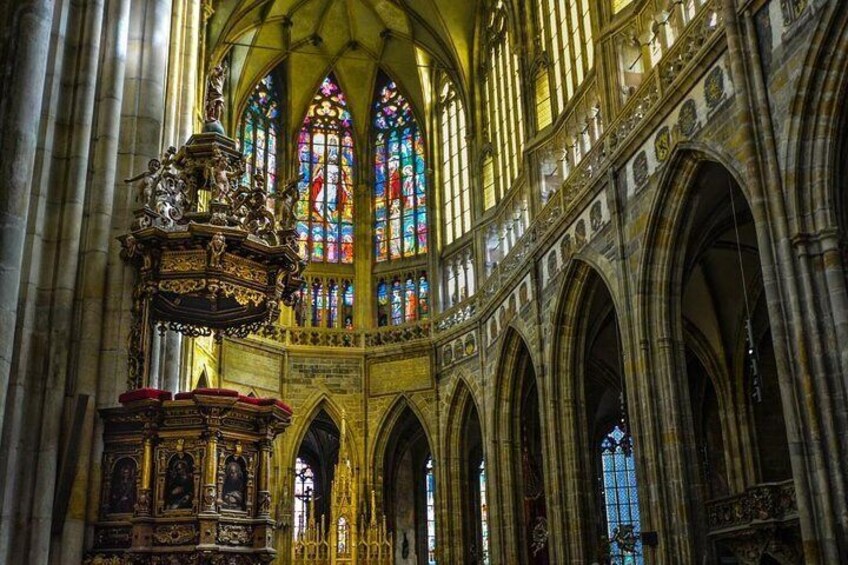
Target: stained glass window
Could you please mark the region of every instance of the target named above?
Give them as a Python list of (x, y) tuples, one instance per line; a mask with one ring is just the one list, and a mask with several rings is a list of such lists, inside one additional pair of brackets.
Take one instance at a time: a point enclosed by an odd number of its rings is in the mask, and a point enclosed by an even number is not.
[(435, 498), (435, 479), (433, 459), (429, 457), (426, 462), (425, 467), (425, 475), (427, 535), (428, 565), (436, 565), (436, 521)]
[(399, 325), (404, 322), (403, 303), (403, 293), (401, 283), (399, 279), (395, 278), (392, 284), (391, 313), (392, 325)]
[(479, 468), (480, 513), (480, 526), (482, 547), (481, 548), (481, 561), (483, 565), (487, 565), (490, 563), (489, 552), (489, 532), (488, 515), (487, 492), (487, 479), (485, 465), (485, 461), (481, 461)]
[(302, 459), (297, 457), (295, 467), (294, 504), (294, 524), (293, 533), (295, 540), (304, 532), (308, 524), (309, 516), (309, 508), (311, 499), (314, 493), (314, 476), (312, 468)]
[(276, 192), (277, 185), (279, 144), (282, 128), (280, 106), (280, 95), (278, 82), (273, 74), (269, 74), (258, 83), (248, 100), (239, 128), (238, 136), (241, 149), (246, 158), (245, 184), (252, 184), (255, 172), (264, 172), (266, 185), (269, 193)]
[(320, 280), (315, 280), (312, 285), (312, 318), (311, 323), (312, 327), (321, 327), (323, 324), (325, 309), (325, 302), (326, 302), (323, 285)]
[(377, 315), (377, 326), (399, 325), (428, 319), (430, 311), (430, 291), (428, 278), (425, 272), (417, 273), (410, 273), (402, 276), (395, 276), (391, 279), (380, 279), (376, 285)]
[(642, 565), (643, 561), (641, 541), (640, 515), (632, 440), (631, 436), (623, 430), (621, 426), (616, 425), (601, 441), (602, 493), (605, 509), (608, 538), (610, 542), (610, 554), (613, 563)]
[(427, 251), (428, 243), (426, 176), (423, 139), (409, 103), (400, 92), (395, 82), (384, 77), (376, 95), (373, 124), (374, 138), (375, 177), (374, 197), (376, 261), (382, 261), (414, 256)]
[(468, 134), (464, 106), (453, 85), (454, 84), (444, 77), (440, 93), (440, 118), (441, 168), (443, 192), (445, 245), (449, 245), (470, 230), (471, 223), (470, 173), (467, 140)]
[(300, 200), (297, 205), (297, 230), (301, 255), (314, 262), (339, 263), (353, 263), (353, 210), (354, 148), (352, 122), (345, 97), (334, 77), (330, 74), (323, 82), (315, 95), (300, 132), (298, 141), (299, 183)]
[[(554, 92), (556, 105), (553, 116), (559, 115), (564, 109), (567, 103), (581, 85), (594, 63), (594, 47), (589, 0), (537, 0), (537, 22), (543, 46), (550, 58), (549, 76), (550, 82), (544, 86), (548, 92)], [(540, 108), (541, 113), (551, 110), (550, 104), (545, 108)], [(537, 100), (539, 93), (540, 85), (537, 83)], [(538, 117), (537, 123), (542, 120), (543, 115)]]
[(354, 284), (350, 281), (344, 281), (343, 286), (343, 294), (342, 298), (343, 302), (342, 311), (343, 318), (342, 322), (345, 329), (353, 329), (353, 319), (354, 311), (353, 313), (354, 299)]
[(389, 325), (389, 305), (388, 286), (385, 281), (380, 281), (377, 286), (377, 322), (380, 327)]
[(337, 556), (344, 556), (349, 554), (351, 550), (348, 540), (349, 528), (348, 520), (343, 516), (337, 520)]
[(489, 176), (494, 180), (494, 193), (491, 197), (487, 194), (485, 198), (485, 204), (487, 208), (499, 201), (509, 190), (519, 174), (521, 157), (523, 150), (523, 114), (520, 95), (519, 80), (520, 73), (518, 55), (512, 50), (504, 0), (498, 0), (488, 22), (487, 30), (489, 59), (484, 88), (487, 129), (493, 149), (493, 168), (491, 172), (484, 170), (484, 185)]
[(334, 278), (318, 277), (310, 277), (301, 288), (301, 299), (295, 311), (295, 321), (298, 326), (337, 328), (353, 329), (354, 286), (350, 280), (344, 279), (340, 281)]

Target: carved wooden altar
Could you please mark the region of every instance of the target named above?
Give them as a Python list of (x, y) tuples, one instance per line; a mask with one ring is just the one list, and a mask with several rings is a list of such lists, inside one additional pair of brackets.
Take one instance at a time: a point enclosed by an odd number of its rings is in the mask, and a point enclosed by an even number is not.
[(387, 529), (385, 516), (379, 513), (374, 492), (371, 491), (370, 508), (360, 503), (358, 482), (360, 476), (351, 464), (345, 441), (345, 422), (343, 418), (339, 454), (339, 461), (336, 465), (331, 491), (330, 525), (326, 516), (316, 520), (313, 500), (311, 504), (307, 526), (293, 542), (292, 562), (297, 565), (389, 565), (394, 563), (393, 536)]
[(291, 423), (291, 410), (278, 400), (242, 397), (235, 391), (216, 389), (199, 389), (190, 393), (179, 393), (172, 401), (170, 394), (152, 389), (143, 389), (121, 395), (122, 406), (100, 410), (105, 422), (102, 487), (98, 521), (95, 527), (95, 546), (86, 563), (135, 564), (243, 565), (269, 562), (277, 555), (272, 546), (274, 521), (271, 516), (271, 451), (273, 439)]

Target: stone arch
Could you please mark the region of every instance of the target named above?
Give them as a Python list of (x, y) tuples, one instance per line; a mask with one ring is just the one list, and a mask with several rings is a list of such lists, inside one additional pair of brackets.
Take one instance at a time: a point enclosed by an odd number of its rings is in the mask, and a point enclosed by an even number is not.
[[(841, 102), (848, 94), (848, 4), (838, 2), (826, 4), (811, 39), (811, 47), (804, 62), (795, 97), (792, 102), (787, 122), (786, 170), (797, 173), (784, 175), (784, 191), (787, 203), (787, 213), (793, 234), (813, 233), (840, 227), (843, 233), (848, 232), (848, 217), (840, 217), (840, 199), (838, 193), (838, 179), (844, 178), (845, 170), (840, 174), (840, 156), (847, 152), (845, 133), (848, 122), (848, 112)], [(843, 214), (848, 216), (848, 202), (842, 201)], [(844, 199), (848, 201), (848, 191), (844, 190)]]
[[(401, 394), (384, 416), (375, 437), (372, 463), (374, 471), (373, 486), (375, 494), (379, 494), (389, 530), (394, 532), (396, 556), (400, 556), (405, 549), (411, 562), (427, 563), (428, 545), (427, 490), (429, 483), (427, 468), (431, 461), (433, 475), (436, 480), (434, 497), (439, 498), (439, 461), (424, 419), (415, 404), (405, 396)], [(436, 548), (437, 556), (442, 551), (438, 542)], [(437, 526), (435, 531), (437, 536), (442, 537)]]
[[(294, 430), (289, 465), (293, 468), (296, 460), (298, 450), (315, 418), (323, 411), (327, 414), (340, 431), (342, 427), (342, 420), (346, 418), (345, 410), (341, 407), (325, 392), (320, 392), (315, 394), (303, 404), (308, 408), (303, 410), (304, 415), (303, 419), (298, 418), (299, 422)], [(345, 428), (345, 438), (352, 465), (356, 468), (359, 451), (357, 447), (357, 439), (351, 425), (347, 424)]]
[[(486, 443), (484, 438), (482, 412), (466, 379), (460, 375), (455, 385), (448, 404), (442, 451), (442, 476), (447, 496), (443, 497), (444, 516), (447, 520), (447, 531), (451, 553), (458, 547), (463, 553), (442, 555), (449, 562), (472, 562), (474, 555), (479, 558), (478, 533), (470, 528), (470, 522), (479, 518), (476, 512), (472, 514), (469, 501), (479, 501), (479, 485), (475, 490), (470, 477), (469, 459), (479, 457), (475, 451), (479, 447), (479, 455), (485, 462)], [(479, 446), (470, 444), (476, 443), (474, 436), (479, 436)]]
[[(707, 405), (698, 403), (691, 364), (686, 362), (697, 349), (701, 360), (708, 348), (696, 343), (697, 333), (685, 325), (697, 325), (724, 369), (711, 371), (713, 379), (722, 378), (720, 409), (722, 438), (719, 442), (726, 467), (729, 495), (757, 483), (756, 460), (760, 455), (751, 449), (753, 434), (763, 434), (763, 429), (749, 426), (751, 405), (739, 391), (747, 377), (742, 349), (747, 321), (753, 319), (752, 298), (763, 294), (763, 261), (759, 251), (770, 249), (761, 242), (764, 207), (751, 205), (751, 198), (729, 160), (703, 146), (688, 146), (675, 151), (652, 203), (637, 281), (637, 339), (644, 343), (642, 367), (655, 377), (650, 384), (653, 392), (645, 396), (655, 431), (652, 460), (661, 464), (656, 470), (661, 504), (684, 509), (685, 520), (670, 522), (663, 511), (657, 528), (665, 531), (674, 555), (699, 560), (718, 551), (712, 538), (707, 538), (706, 502), (712, 496), (704, 486), (710, 484), (701, 444), (710, 440), (696, 432), (696, 417)], [(790, 461), (785, 447), (787, 434), (782, 409), (770, 413), (781, 416), (769, 445), (786, 453), (776, 461)], [(784, 409), (776, 363), (771, 363), (775, 368), (769, 378), (777, 392), (776, 404)], [(770, 324), (767, 313), (761, 319), (767, 328)]]
[[(570, 561), (579, 562), (594, 559), (598, 551), (599, 527), (605, 512), (595, 494), (603, 487), (597, 484), (598, 466), (597, 436), (601, 427), (607, 425), (609, 418), (596, 422), (603, 401), (609, 413), (610, 403), (603, 398), (626, 391), (628, 422), (639, 445), (636, 460), (639, 464), (640, 490), (647, 490), (642, 462), (650, 456), (645, 454), (639, 431), (643, 426), (639, 398), (639, 387), (630, 361), (627, 328), (620, 313), (625, 310), (622, 297), (616, 290), (611, 266), (601, 261), (578, 257), (571, 261), (566, 269), (553, 317), (551, 357), (551, 384), (548, 404), (554, 416), (549, 425), (554, 429), (548, 449), (562, 465), (555, 479), (558, 483), (557, 491), (564, 493), (558, 522), (570, 524), (563, 545)], [(599, 362), (597, 348), (604, 348), (607, 362)], [(643, 503), (641, 507), (644, 522), (648, 518), (651, 510)]]
[[(407, 395), (401, 394), (388, 408), (375, 429), (374, 441), (370, 451), (369, 461), (372, 469), (376, 470), (380, 468), (392, 433), (407, 409), (413, 414), (424, 431), (426, 440), (435, 459), (436, 446), (432, 432), (428, 428), (427, 421), (416, 404)], [(373, 477), (375, 485), (378, 477)]]
[[(490, 501), (493, 536), (491, 549), (494, 562), (527, 563), (546, 558), (549, 552), (550, 531), (547, 519), (547, 493), (545, 476), (550, 474), (547, 455), (542, 453), (546, 431), (543, 425), (543, 392), (541, 379), (530, 348), (515, 326), (511, 325), (505, 332), (495, 375), (493, 403), (489, 414), (487, 457), (489, 479), (493, 494)], [(531, 561), (531, 546), (538, 537), (544, 540), (542, 546)]]

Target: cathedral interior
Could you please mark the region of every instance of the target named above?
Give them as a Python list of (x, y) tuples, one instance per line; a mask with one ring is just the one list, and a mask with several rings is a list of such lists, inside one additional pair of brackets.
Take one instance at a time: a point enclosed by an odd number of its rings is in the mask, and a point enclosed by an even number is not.
[(0, 533), (0, 565), (234, 565), (827, 564), (848, 563), (848, 188), (843, 184), (848, 147), (848, 2), (841, 0), (0, 0)]

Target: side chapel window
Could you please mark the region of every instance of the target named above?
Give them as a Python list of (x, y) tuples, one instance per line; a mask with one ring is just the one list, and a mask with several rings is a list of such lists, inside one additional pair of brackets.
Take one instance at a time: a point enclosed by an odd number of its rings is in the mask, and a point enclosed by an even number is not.
[(481, 563), (484, 565), (489, 565), (490, 561), (489, 550), (489, 526), (488, 515), (487, 492), (487, 479), (485, 465), (485, 461), (481, 461), (479, 468), (480, 515), (480, 528), (482, 541), (481, 556)]
[(639, 506), (632, 438), (621, 425), (616, 425), (601, 441), (602, 494), (605, 510), (607, 529), (607, 536), (610, 543), (610, 556), (614, 563), (624, 563), (641, 565), (643, 563)]
[(426, 508), (428, 565), (436, 565), (436, 521), (435, 498), (435, 478), (433, 460), (431, 456), (426, 460), (425, 469)]
[(245, 177), (242, 182), (251, 185), (255, 173), (262, 172), (265, 178), (265, 185), (270, 195), (276, 191), (278, 179), (278, 156), (282, 127), (280, 104), (281, 96), (279, 84), (273, 72), (265, 77), (257, 84), (249, 98), (238, 131), (238, 139), (246, 161)]

